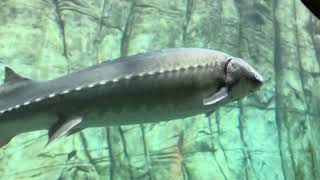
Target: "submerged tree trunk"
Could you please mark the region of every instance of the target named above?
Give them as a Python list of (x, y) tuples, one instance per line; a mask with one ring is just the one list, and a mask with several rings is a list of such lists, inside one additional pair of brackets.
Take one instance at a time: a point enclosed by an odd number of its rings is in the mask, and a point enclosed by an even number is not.
[(199, 47), (219, 50), (244, 59), (265, 76), (265, 84), (259, 92), (238, 102), (222, 107), (206, 119), (203, 115), (163, 123), (103, 128), (91, 128), (59, 141), (44, 150), (43, 147), (47, 140), (46, 131), (21, 134), (0, 150), (0, 177), (6, 179), (63, 179), (67, 178), (80, 179), (217, 179), (282, 179), (287, 180), (320, 179), (320, 107), (320, 83), (320, 20), (315, 18), (298, 0), (275, 0), (271, 1), (243, 0), (232, 1), (210, 0), (205, 1), (195, 0), (154, 0), (150, 1), (136, 0), (129, 1), (103, 0), (30, 0), (0, 1), (0, 58), (2, 66), (10, 66), (23, 75), (37, 79), (50, 79), (99, 62), (101, 57), (108, 59), (154, 49), (177, 47)]

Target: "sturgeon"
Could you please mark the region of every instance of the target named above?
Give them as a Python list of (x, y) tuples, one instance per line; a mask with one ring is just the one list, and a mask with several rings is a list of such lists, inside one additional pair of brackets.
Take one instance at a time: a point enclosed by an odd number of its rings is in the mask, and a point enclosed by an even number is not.
[(5, 75), (4, 82), (0, 87), (0, 147), (8, 143), (12, 137), (20, 133), (48, 129), (48, 144), (63, 136), (67, 136), (87, 127), (100, 127), (146, 123), (151, 123), (176, 119), (180, 119), (203, 113), (212, 113), (216, 108), (229, 102), (237, 100), (259, 89), (263, 83), (263, 78), (259, 73), (242, 59), (234, 57), (223, 52), (206, 49), (194, 48), (179, 48), (175, 49), (165, 49), (123, 57), (103, 62), (69, 74), (51, 80), (43, 81), (34, 80), (21, 76), (8, 67), (5, 68)]

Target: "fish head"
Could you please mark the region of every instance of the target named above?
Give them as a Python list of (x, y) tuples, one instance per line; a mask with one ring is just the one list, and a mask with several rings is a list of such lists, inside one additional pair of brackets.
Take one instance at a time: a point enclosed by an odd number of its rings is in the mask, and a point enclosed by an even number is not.
[(226, 61), (224, 69), (225, 77), (225, 83), (228, 89), (228, 95), (229, 97), (232, 101), (237, 100), (246, 96), (258, 90), (263, 84), (263, 77), (251, 66), (243, 60), (240, 58), (231, 57), (229, 56)]

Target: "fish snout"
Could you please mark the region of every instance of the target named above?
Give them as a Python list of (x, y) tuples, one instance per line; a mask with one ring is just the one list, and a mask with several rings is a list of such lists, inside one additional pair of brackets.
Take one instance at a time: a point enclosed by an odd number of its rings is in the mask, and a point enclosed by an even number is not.
[(263, 76), (254, 69), (255, 68), (250, 67), (250, 71), (251, 73), (250, 78), (249, 78), (254, 87), (255, 90), (259, 89), (263, 84), (264, 80)]
[(238, 58), (236, 58), (237, 63), (238, 63), (242, 70), (243, 75), (248, 78), (250, 82), (255, 86), (253, 87), (261, 87), (264, 81), (264, 80), (263, 76), (259, 73), (250, 65), (242, 59)]
[(264, 79), (263, 79), (262, 75), (258, 74), (260, 73), (255, 73), (255, 77), (258, 82), (259, 80), (259, 83), (263, 83)]
[(260, 74), (256, 72), (255, 74), (254, 72), (254, 78), (255, 82), (261, 86), (262, 86), (262, 85), (264, 81), (263, 76), (262, 78), (262, 74), (261, 76)]

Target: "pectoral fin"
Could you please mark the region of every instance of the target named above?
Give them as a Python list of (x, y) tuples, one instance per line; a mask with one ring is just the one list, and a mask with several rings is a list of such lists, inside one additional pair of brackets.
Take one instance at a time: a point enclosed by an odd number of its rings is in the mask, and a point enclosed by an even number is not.
[(203, 99), (203, 104), (206, 105), (211, 105), (221, 101), (222, 100), (228, 97), (228, 91), (227, 87), (223, 87), (218, 90), (220, 91), (218, 91), (212, 95), (208, 97)]
[(74, 128), (70, 130), (66, 135), (66, 136), (70, 136), (75, 134), (76, 133), (81, 132), (79, 131), (83, 130), (83, 128)]
[(74, 117), (72, 118), (66, 119), (62, 119), (57, 122), (49, 131), (49, 138), (47, 143), (45, 146), (45, 147), (51, 143), (59, 138), (67, 135), (72, 132), (74, 127), (79, 124), (82, 120), (82, 117)]

